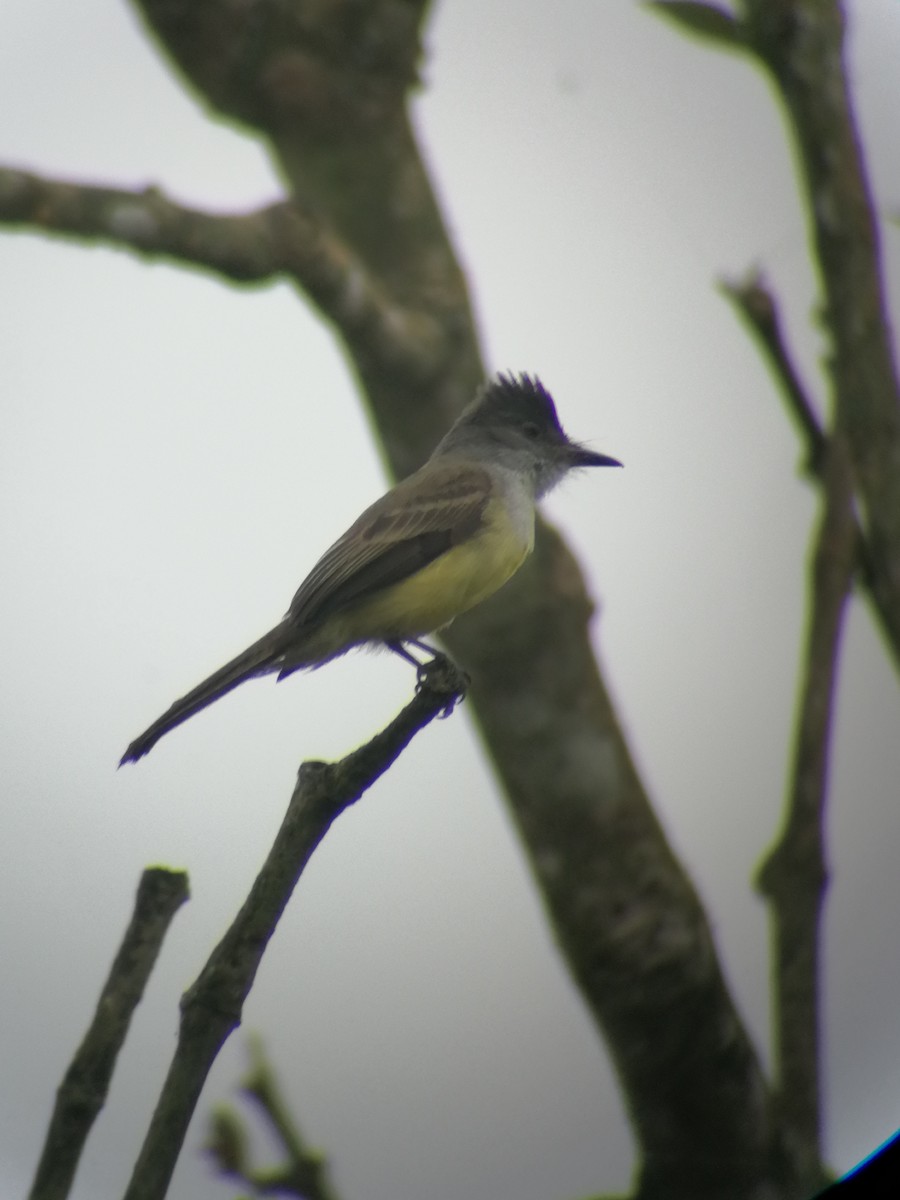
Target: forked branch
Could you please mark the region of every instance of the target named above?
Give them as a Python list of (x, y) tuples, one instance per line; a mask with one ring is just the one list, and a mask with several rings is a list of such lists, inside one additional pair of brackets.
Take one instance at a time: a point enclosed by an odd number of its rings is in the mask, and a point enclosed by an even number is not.
[(202, 1087), (219, 1050), (241, 1020), (242, 1009), (266, 947), (305, 866), (337, 816), (357, 800), (388, 769), (417, 732), (438, 716), (450, 712), (465, 691), (466, 681), (447, 660), (443, 669), (430, 669), (414, 698), (381, 733), (338, 763), (304, 762), (281, 828), (242, 908), (197, 979), (182, 998), (180, 1028), (175, 1053), (144, 1143), (124, 1200), (163, 1200)]
[(116, 1060), (173, 916), (189, 896), (186, 874), (152, 867), (143, 873), (138, 889), (133, 914), (97, 1004), (94, 1018), (60, 1085), (52, 1117), (30, 1195), (30, 1200), (64, 1200), (69, 1192), (85, 1142), (106, 1098)]

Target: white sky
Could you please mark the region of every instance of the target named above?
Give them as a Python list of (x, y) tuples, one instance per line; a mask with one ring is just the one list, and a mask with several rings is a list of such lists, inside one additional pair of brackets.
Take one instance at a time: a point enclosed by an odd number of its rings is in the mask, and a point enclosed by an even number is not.
[[(0, 231), (0, 392), (5, 430), (0, 449), (0, 656), (0, 751), (6, 795), (0, 827), (0, 953), (4, 1020), (0, 1024), (0, 1193), (25, 1193), (55, 1088), (88, 1019), (146, 863), (187, 867), (194, 899), (175, 921), (78, 1177), (76, 1199), (121, 1193), (173, 1047), (178, 1000), (243, 898), (280, 821), (300, 759), (338, 757), (378, 730), (410, 695), (410, 672), (387, 656), (357, 656), (282, 685), (252, 683), (167, 738), (138, 768), (114, 770), (125, 744), (176, 697), (274, 623), (316, 557), (385, 483), (335, 342), (286, 286), (241, 293), (197, 273)], [(787, 767), (814, 496), (798, 478), (799, 446), (756, 353), (712, 282), (759, 263), (778, 290), (804, 373), (821, 394), (811, 278), (781, 123), (764, 80), (739, 60), (693, 45), (629, 0), (573, 0), (562, 10), (524, 0), (442, 0), (428, 33), (429, 64), (416, 118), (476, 297), (490, 367), (538, 371), (555, 394), (569, 432), (623, 459), (626, 471), (575, 479), (547, 507), (569, 533), (602, 609), (594, 632), (641, 769), (676, 848), (698, 880), (739, 1005), (767, 1057), (767, 922), (748, 881), (777, 825)], [(561, 1196), (628, 1187), (633, 1148), (605, 1055), (559, 963), (508, 821), (464, 711), (428, 730), (358, 808), (342, 817), (314, 859), (270, 948), (245, 1014), (245, 1029), (261, 1032), (310, 1139), (329, 1153), (345, 1197)], [(0, 162), (118, 185), (158, 184), (181, 200), (228, 211), (273, 199), (279, 184), (254, 142), (210, 120), (183, 92), (123, 3), (0, 5)], [(900, 699), (862, 605), (848, 623), (833, 762), (826, 948), (827, 1137), (832, 1164), (845, 1169), (900, 1125), (900, 805)], [(900, 94), (900, 9), (893, 0), (853, 3), (852, 75), (882, 212), (900, 209), (900, 166), (893, 141)], [(198, 1151), (209, 1107), (231, 1094), (245, 1063), (241, 1031), (216, 1065), (171, 1195), (206, 1200), (233, 1192), (213, 1179)], [(884, 257), (896, 311), (900, 231), (885, 230)]]

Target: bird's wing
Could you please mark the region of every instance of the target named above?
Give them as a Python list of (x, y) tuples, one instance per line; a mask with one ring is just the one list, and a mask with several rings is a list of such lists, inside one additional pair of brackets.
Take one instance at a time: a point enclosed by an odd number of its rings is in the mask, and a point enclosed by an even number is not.
[(361, 596), (388, 587), (414, 574), (453, 546), (473, 535), (481, 524), (491, 489), (491, 477), (482, 466), (450, 462), (432, 463), (400, 483), (372, 505), (320, 559), (294, 596), (286, 617), (300, 624), (317, 622), (345, 607)]

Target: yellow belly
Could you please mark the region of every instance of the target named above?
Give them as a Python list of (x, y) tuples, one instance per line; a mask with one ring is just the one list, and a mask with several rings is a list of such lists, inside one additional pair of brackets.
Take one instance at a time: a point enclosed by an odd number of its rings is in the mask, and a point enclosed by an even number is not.
[(421, 636), (446, 626), (457, 616), (475, 606), (501, 587), (519, 568), (533, 548), (533, 523), (526, 541), (508, 519), (502, 505), (490, 504), (482, 529), (470, 540), (454, 547), (411, 577), (380, 592), (340, 615), (342, 640), (349, 643), (372, 639), (398, 639)]

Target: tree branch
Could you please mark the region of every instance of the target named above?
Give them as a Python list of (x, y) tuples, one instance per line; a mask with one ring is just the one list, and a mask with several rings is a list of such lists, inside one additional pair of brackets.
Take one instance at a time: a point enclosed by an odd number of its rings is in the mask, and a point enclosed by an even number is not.
[[(329, 242), (312, 220), (307, 222), (302, 240), (284, 236), (291, 207), (285, 202), (242, 215), (214, 215), (177, 205), (155, 186), (137, 191), (53, 179), (8, 167), (0, 168), (0, 223), (52, 235), (59, 234), (127, 249), (149, 258), (167, 258), (209, 270), (238, 284), (262, 284), (287, 276), (304, 285), (306, 275), (316, 279), (347, 275), (348, 259), (334, 242)], [(300, 269), (297, 252), (307, 250), (307, 270)], [(304, 216), (295, 211), (294, 222), (299, 228)]]
[(826, 446), (826, 438), (811, 400), (789, 353), (782, 331), (778, 308), (770, 290), (759, 273), (753, 273), (744, 282), (721, 280), (720, 291), (733, 305), (753, 335), (773, 376), (783, 395), (790, 415), (798, 427), (807, 449), (806, 472), (813, 477), (821, 478)]
[(231, 1109), (220, 1109), (213, 1117), (213, 1127), (208, 1149), (222, 1173), (233, 1177), (259, 1195), (290, 1195), (302, 1200), (339, 1200), (331, 1179), (327, 1161), (322, 1154), (308, 1146), (281, 1093), (275, 1073), (265, 1054), (259, 1039), (253, 1038), (250, 1044), (252, 1062), (250, 1074), (240, 1087), (244, 1095), (257, 1106), (268, 1128), (281, 1147), (285, 1159), (281, 1166), (265, 1169), (251, 1167), (246, 1147), (247, 1139), (242, 1122)]
[[(795, 739), (793, 772), (782, 835), (758, 871), (757, 888), (769, 900), (773, 935), (773, 1024), (778, 1081), (777, 1100), (799, 1176), (810, 1193), (828, 1181), (821, 1168), (820, 1015), (819, 930), (827, 882), (824, 845), (824, 812), (827, 795), (827, 768), (837, 664), (845, 606), (857, 567), (868, 585), (868, 552), (855, 515), (852, 470), (842, 435), (826, 436), (797, 373), (783, 337), (775, 300), (758, 274), (742, 283), (723, 283), (722, 289), (754, 335), (807, 445), (806, 471), (823, 485), (824, 503), (810, 583), (810, 617)], [(883, 615), (872, 592), (876, 615)]]
[(811, 1192), (828, 1182), (821, 1169), (819, 927), (827, 881), (823, 832), (833, 700), (843, 620), (857, 554), (857, 528), (853, 508), (852, 478), (848, 452), (839, 435), (828, 441), (823, 468), (825, 503), (812, 566), (809, 629), (796, 732), (792, 780), (783, 834), (760, 868), (757, 887), (770, 903), (775, 948), (774, 1017), (779, 1106), (798, 1165), (798, 1175)]
[[(515, 594), (516, 618), (511, 623), (498, 596), (456, 621), (446, 634), (452, 649), (464, 644), (485, 736), (503, 766), (517, 822), (557, 938), (589, 1011), (602, 1031), (621, 1082), (640, 1151), (640, 1197), (665, 1196), (671, 1200), (747, 1200), (784, 1183), (779, 1176), (777, 1137), (770, 1120), (768, 1087), (723, 978), (709, 926), (694, 889), (667, 844), (646, 798), (610, 699), (593, 662), (582, 650), (591, 611), (575, 561), (559, 534), (543, 526), (532, 557), (508, 586)], [(481, 622), (477, 657), (472, 658), (467, 622)], [(535, 582), (550, 580), (545, 591)]]
[(240, 1022), (243, 1004), (252, 985), (265, 948), (305, 866), (337, 816), (357, 800), (389, 767), (416, 734), (438, 716), (449, 713), (464, 693), (465, 682), (450, 662), (438, 659), (439, 665), (429, 670), (414, 698), (380, 734), (336, 764), (304, 762), (281, 828), (244, 905), (198, 977), (182, 998), (180, 1029), (175, 1053), (124, 1200), (163, 1200), (192, 1115), (208, 1073), (222, 1045)]
[(880, 269), (879, 242), (868, 178), (862, 156), (843, 63), (844, 16), (839, 0), (743, 0), (750, 44), (775, 81), (796, 143), (807, 210), (824, 288), (825, 318), (833, 349), (830, 364), (837, 402), (836, 429), (845, 432), (858, 490), (865, 510), (865, 527), (870, 550), (872, 589), (896, 658), (900, 658), (900, 395)]
[(29, 1200), (63, 1200), (68, 1195), (85, 1142), (106, 1097), (117, 1057), (173, 916), (188, 897), (187, 874), (158, 868), (145, 869), (139, 884), (133, 914), (98, 1001), (94, 1018), (60, 1085)]
[(358, 352), (393, 369), (402, 368), (416, 376), (433, 358), (432, 344), (442, 336), (428, 316), (406, 311), (394, 304), (332, 231), (295, 202), (281, 202), (244, 214), (213, 214), (179, 205), (155, 187), (134, 191), (52, 179), (4, 166), (0, 170), (0, 224), (52, 235), (68, 236), (132, 251), (149, 259), (168, 259), (205, 269), (238, 284), (263, 284), (286, 278), (300, 288)]
[[(721, 289), (746, 323), (758, 344), (806, 445), (805, 473), (821, 483), (824, 479), (824, 466), (827, 456), (828, 440), (793, 362), (782, 331), (775, 299), (759, 275), (755, 275), (743, 282), (722, 282)], [(900, 672), (900, 646), (891, 638), (890, 613), (882, 604), (883, 591), (875, 587), (875, 570), (871, 551), (856, 516), (851, 513), (856, 528), (857, 576), (872, 607), (872, 615), (880, 625), (895, 667)]]
[(394, 305), (339, 239), (298, 204), (283, 202), (240, 215), (215, 215), (177, 204), (154, 186), (139, 192), (50, 179), (12, 168), (0, 168), (0, 224), (106, 244), (138, 253), (145, 258), (166, 258), (208, 270), (238, 284), (270, 283), (282, 277), (297, 285), (330, 321), (372, 359), (417, 374), (433, 359), (432, 344), (441, 337), (429, 318)]

